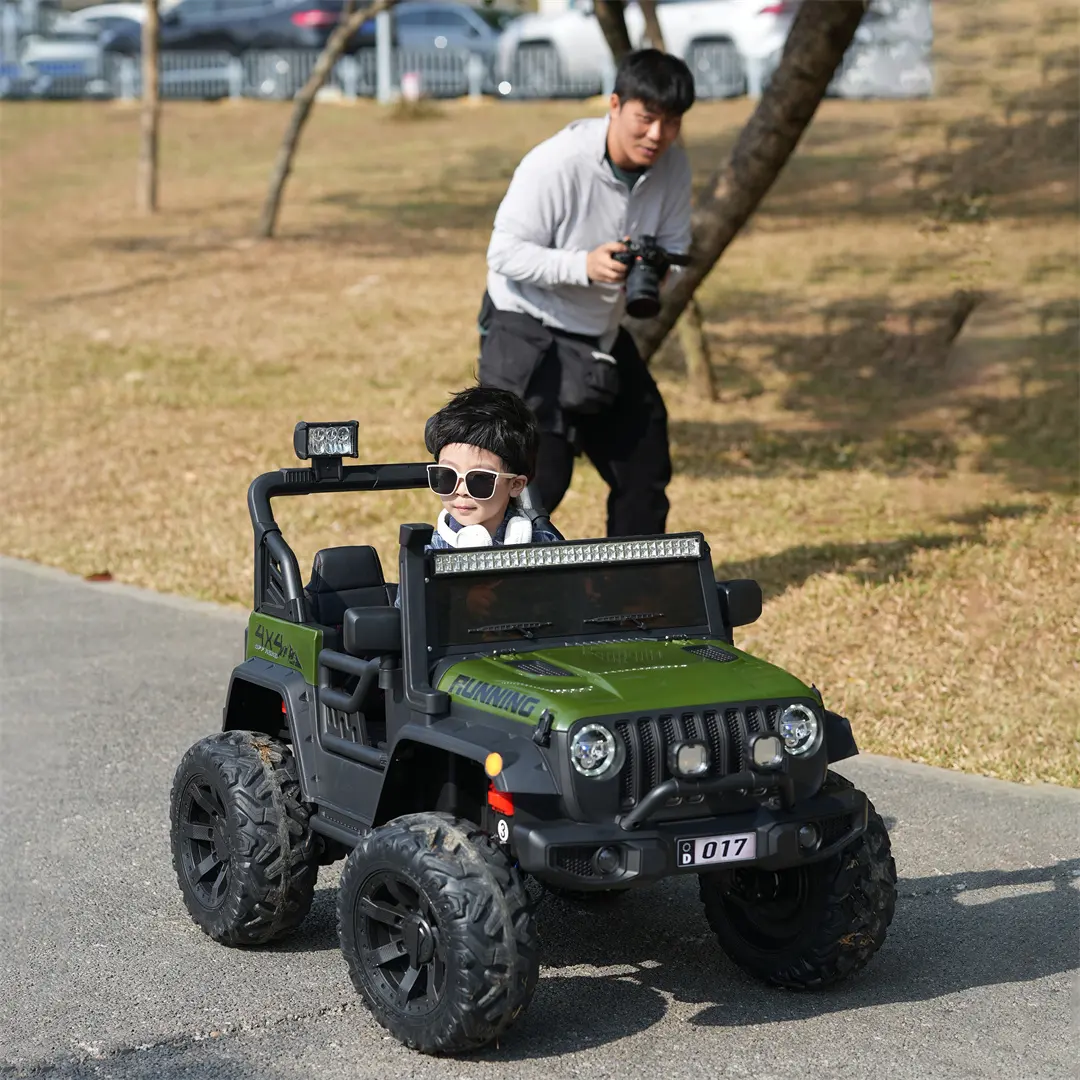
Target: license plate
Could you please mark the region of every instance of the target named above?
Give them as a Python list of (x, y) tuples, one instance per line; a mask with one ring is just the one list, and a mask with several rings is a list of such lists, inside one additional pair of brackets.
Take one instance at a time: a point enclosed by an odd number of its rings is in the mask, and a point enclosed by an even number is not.
[(677, 840), (678, 865), (683, 867), (735, 862), (756, 858), (756, 832), (745, 833)]

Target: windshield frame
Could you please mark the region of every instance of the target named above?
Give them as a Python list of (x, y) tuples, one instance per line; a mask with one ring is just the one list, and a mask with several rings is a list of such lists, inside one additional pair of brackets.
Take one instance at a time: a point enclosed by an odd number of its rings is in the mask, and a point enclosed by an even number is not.
[[(727, 638), (730, 634), (724, 629), (710, 551), (701, 533), (695, 533), (702, 543), (698, 558), (659, 558), (636, 560), (631, 563), (596, 564), (591, 566), (535, 567), (501, 571), (464, 572), (446, 576), (462, 579), (492, 577), (511, 578), (516, 575), (552, 574), (587, 569), (600, 574), (616, 566), (633, 566), (639, 570), (666, 564), (692, 564), (700, 590), (700, 620), (672, 625), (650, 626), (647, 619), (641, 630), (628, 620), (622, 625), (601, 623), (583, 624), (573, 632), (544, 626), (533, 629), (533, 637), (510, 632), (498, 640), (486, 640), (478, 634), (475, 641), (443, 643), (436, 640), (435, 628), (439, 603), (436, 598), (435, 552), (425, 553), (423, 606), (427, 657), (430, 671), (442, 658), (530, 651), (572, 644), (676, 639), (706, 636)], [(565, 541), (552, 546), (573, 546), (584, 541)], [(540, 617), (522, 613), (522, 620), (533, 621)], [(510, 619), (492, 618), (492, 623), (506, 623)]]

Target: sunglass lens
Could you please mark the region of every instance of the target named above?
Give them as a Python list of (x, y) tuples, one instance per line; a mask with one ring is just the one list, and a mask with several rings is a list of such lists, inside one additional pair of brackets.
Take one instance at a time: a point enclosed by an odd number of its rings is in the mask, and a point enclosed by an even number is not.
[(454, 470), (446, 466), (430, 466), (428, 470), (429, 484), (432, 491), (441, 496), (448, 496), (453, 494), (457, 485), (457, 474)]
[(470, 470), (466, 476), (466, 485), (470, 496), (481, 501), (491, 498), (493, 494), (497, 477), (495, 473), (482, 470)]

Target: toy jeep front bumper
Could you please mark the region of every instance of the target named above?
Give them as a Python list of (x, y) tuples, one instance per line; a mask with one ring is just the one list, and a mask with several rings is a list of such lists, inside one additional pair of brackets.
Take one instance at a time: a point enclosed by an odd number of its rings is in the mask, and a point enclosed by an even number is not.
[[(855, 789), (845, 789), (807, 798), (791, 809), (774, 809), (764, 805), (748, 811), (651, 823), (643, 818), (627, 827), (627, 818), (602, 823), (565, 821), (535, 824), (518, 821), (512, 825), (512, 845), (521, 869), (553, 885), (580, 890), (601, 890), (649, 883), (674, 874), (745, 868), (778, 870), (817, 861), (834, 854), (860, 835), (867, 825), (867, 796)], [(717, 850), (724, 850), (723, 838), (753, 836), (754, 857), (720, 862), (702, 862), (699, 857), (704, 845), (695, 841), (717, 841)], [(817, 838), (813, 845), (805, 843), (812, 833), (803, 827), (812, 826)]]

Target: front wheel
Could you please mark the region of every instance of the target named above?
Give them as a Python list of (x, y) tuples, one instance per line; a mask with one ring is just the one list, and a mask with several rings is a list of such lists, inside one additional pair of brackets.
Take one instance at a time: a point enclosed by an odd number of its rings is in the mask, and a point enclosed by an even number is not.
[[(871, 803), (866, 831), (840, 853), (820, 862), (778, 871), (748, 869), (711, 872), (699, 875), (700, 893), (708, 921), (726, 955), (749, 975), (789, 989), (819, 989), (840, 981), (859, 971), (882, 945), (895, 908), (896, 870), (886, 827)], [(830, 772), (826, 787), (851, 787), (850, 782)]]
[(426, 1053), (452, 1053), (479, 1049), (502, 1035), (527, 1008), (540, 973), (534, 914), (519, 872), (489, 837), (472, 824), (444, 814), (426, 813), (399, 817), (364, 836), (348, 858), (341, 878), (338, 906), (339, 941), (353, 983), (378, 1022), (407, 1047)]

